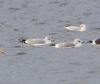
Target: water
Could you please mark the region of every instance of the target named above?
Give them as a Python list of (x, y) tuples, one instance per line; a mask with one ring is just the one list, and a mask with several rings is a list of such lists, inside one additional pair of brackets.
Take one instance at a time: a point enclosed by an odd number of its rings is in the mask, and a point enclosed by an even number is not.
[[(87, 44), (85, 44), (81, 47), (80, 48), (68, 49), (56, 49), (52, 47), (48, 46), (35, 47), (23, 44), (18, 42), (18, 38), (20, 37), (31, 38), (42, 38), (49, 35), (54, 37), (58, 42), (71, 41), (75, 38), (80, 38), (80, 39), (85, 41), (90, 40), (96, 38), (100, 38), (100, 10), (100, 1), (98, 0), (90, 0), (92, 1), (86, 0), (35, 0), (0, 0), (0, 47), (5, 49), (5, 53), (0, 55), (0, 84), (95, 84), (99, 84), (100, 80), (100, 48), (96, 48), (91, 45)], [(87, 25), (87, 31), (82, 33), (78, 32), (69, 32), (65, 31), (64, 26), (69, 24), (76, 25), (80, 25), (80, 23), (83, 23)]]

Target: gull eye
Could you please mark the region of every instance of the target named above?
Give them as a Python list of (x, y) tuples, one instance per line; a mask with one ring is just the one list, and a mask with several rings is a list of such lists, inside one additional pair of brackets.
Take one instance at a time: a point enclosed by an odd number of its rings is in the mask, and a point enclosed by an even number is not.
[(79, 39), (78, 42), (81, 42)]

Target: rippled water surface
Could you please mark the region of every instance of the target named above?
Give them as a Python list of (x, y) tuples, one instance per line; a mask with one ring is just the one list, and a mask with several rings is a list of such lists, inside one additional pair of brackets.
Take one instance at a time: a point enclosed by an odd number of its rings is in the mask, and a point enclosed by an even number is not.
[[(35, 47), (28, 45), (23, 44), (18, 42), (18, 38), (20, 37), (31, 38), (42, 38), (46, 36), (50, 36), (54, 37), (57, 42), (71, 41), (75, 38), (79, 38), (85, 41), (90, 40), (96, 38), (100, 38), (100, 0), (0, 0), (0, 47), (4, 49), (5, 53), (0, 55), (0, 84), (100, 84), (100, 48), (97, 48), (89, 44), (85, 44), (81, 47), (79, 48), (65, 49), (56, 49), (53, 47), (47, 46)], [(79, 24), (83, 23), (87, 25), (87, 31), (80, 33), (82, 32), (69, 32), (65, 31), (64, 26), (65, 25), (81, 25)]]

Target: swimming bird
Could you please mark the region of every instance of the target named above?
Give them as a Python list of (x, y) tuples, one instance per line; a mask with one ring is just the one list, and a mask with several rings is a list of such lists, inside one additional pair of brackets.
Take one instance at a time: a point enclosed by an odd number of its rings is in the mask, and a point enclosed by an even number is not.
[(88, 41), (87, 43), (89, 43), (93, 44), (97, 46), (100, 46), (100, 38), (98, 39), (96, 39)]
[(74, 39), (74, 41), (73, 42), (69, 42), (59, 43), (55, 44), (57, 43), (53, 43), (52, 46), (54, 46), (56, 48), (73, 48), (82, 46), (82, 43), (85, 43), (79, 39)]
[(81, 32), (86, 31), (86, 25), (84, 24), (79, 25), (81, 26), (65, 26), (65, 29), (69, 31), (80, 31)]
[(20, 43), (21, 42), (27, 44), (33, 45), (34, 46), (45, 45), (49, 45), (53, 43), (54, 41), (55, 40), (51, 37), (47, 36), (43, 39), (38, 39), (40, 38), (32, 39), (28, 39), (22, 38), (18, 39)]

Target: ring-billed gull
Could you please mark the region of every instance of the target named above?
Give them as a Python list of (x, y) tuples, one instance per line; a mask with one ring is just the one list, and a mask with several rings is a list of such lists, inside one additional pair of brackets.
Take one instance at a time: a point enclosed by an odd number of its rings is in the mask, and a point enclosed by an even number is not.
[(18, 39), (19, 41), (20, 42), (28, 44), (35, 46), (44, 45), (49, 45), (53, 43), (54, 41), (55, 40), (51, 37), (47, 36), (43, 39), (38, 39), (40, 38), (32, 39), (26, 39), (22, 38)]
[(80, 31), (81, 32), (86, 31), (86, 25), (84, 24), (79, 25), (81, 26), (65, 26), (65, 29), (69, 31)]
[(82, 43), (85, 43), (79, 39), (74, 39), (74, 41), (72, 42), (70, 42), (58, 43), (57, 44), (53, 43), (52, 46), (54, 46), (56, 48), (73, 48), (82, 46)]

